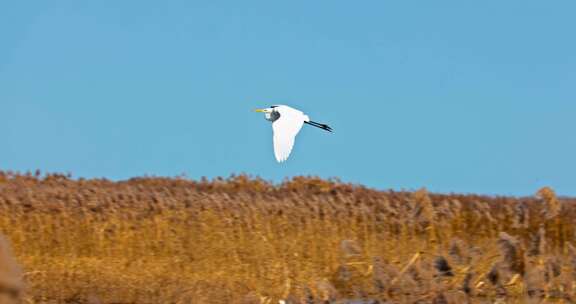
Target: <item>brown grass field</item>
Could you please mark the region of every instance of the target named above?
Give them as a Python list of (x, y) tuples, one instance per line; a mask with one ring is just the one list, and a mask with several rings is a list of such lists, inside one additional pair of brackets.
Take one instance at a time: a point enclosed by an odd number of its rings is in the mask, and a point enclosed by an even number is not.
[(74, 180), (62, 175), (17, 174), (2, 172), (0, 176), (0, 231), (11, 244), (15, 262), (6, 243), (0, 239), (0, 303), (243, 303), (347, 303), (410, 303), (574, 303), (576, 299), (575, 199), (558, 199), (550, 188), (542, 188), (534, 197), (520, 198), (432, 194), (422, 190), (414, 192), (384, 192), (353, 185), (313, 178), (296, 178), (275, 186), (263, 180), (240, 176), (223, 179), (195, 181), (176, 178), (139, 178), (121, 182), (102, 180)]

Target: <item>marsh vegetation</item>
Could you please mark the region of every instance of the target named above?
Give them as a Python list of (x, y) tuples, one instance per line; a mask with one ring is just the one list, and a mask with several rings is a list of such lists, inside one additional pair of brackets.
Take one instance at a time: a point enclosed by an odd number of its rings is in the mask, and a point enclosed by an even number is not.
[[(278, 185), (241, 175), (225, 179), (193, 181), (175, 178), (138, 178), (120, 182), (101, 180), (73, 180), (64, 175), (14, 174), (0, 172), (0, 232), (10, 240), (17, 260), (23, 267), (25, 286), (20, 296), (25, 303), (247, 303), (335, 303), (344, 299), (368, 299), (386, 303), (526, 303), (556, 302), (571, 303), (576, 299), (576, 251), (574, 247), (576, 209), (575, 200), (557, 198), (551, 188), (543, 188), (532, 197), (522, 198), (430, 194), (425, 189), (414, 192), (376, 191), (359, 186), (315, 178), (295, 178)], [(0, 280), (3, 265), (0, 260)]]

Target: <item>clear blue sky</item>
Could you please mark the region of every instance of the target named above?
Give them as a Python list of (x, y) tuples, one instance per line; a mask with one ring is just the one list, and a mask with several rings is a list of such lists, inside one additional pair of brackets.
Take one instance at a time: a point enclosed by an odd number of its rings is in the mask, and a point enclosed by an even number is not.
[[(432, 191), (527, 195), (548, 184), (564, 195), (576, 195), (576, 22), (574, 1), (374, 1), (291, 1), (35, 1), (4, 1), (0, 6), (0, 168), (6, 170), (33, 170), (71, 172), (74, 176), (122, 179), (145, 174), (171, 176), (184, 173), (193, 178), (221, 176), (244, 172), (277, 181), (294, 174), (333, 177), (382, 189), (413, 189), (425, 186)], [(290, 160), (281, 166), (274, 161), (270, 124), (252, 109), (272, 104), (287, 104), (302, 109), (315, 120), (333, 125), (334, 135), (309, 127), (302, 130)]]

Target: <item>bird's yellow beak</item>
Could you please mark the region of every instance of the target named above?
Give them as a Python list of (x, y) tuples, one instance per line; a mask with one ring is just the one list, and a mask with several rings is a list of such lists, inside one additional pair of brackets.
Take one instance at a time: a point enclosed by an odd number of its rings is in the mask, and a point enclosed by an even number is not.
[(265, 110), (263, 109), (255, 109), (255, 112), (265, 112)]

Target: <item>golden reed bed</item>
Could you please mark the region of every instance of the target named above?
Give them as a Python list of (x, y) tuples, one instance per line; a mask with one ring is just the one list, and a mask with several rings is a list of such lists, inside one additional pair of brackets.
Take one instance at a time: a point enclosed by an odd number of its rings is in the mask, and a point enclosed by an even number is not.
[(11, 243), (16, 259), (23, 269), (24, 287), (18, 285), (19, 269), (11, 259), (6, 244), (0, 240), (0, 301), (34, 303), (277, 303), (342, 303), (346, 299), (367, 299), (366, 303), (575, 303), (576, 253), (574, 248), (576, 205), (574, 200), (558, 199), (550, 188), (541, 189), (533, 198), (517, 198), (430, 194), (423, 190), (415, 192), (380, 192), (362, 187), (314, 178), (295, 178), (276, 187), (262, 180), (239, 176), (211, 181), (157, 178), (140, 178), (122, 182), (102, 180), (73, 180), (61, 175), (40, 176), (0, 173), (0, 231)]

